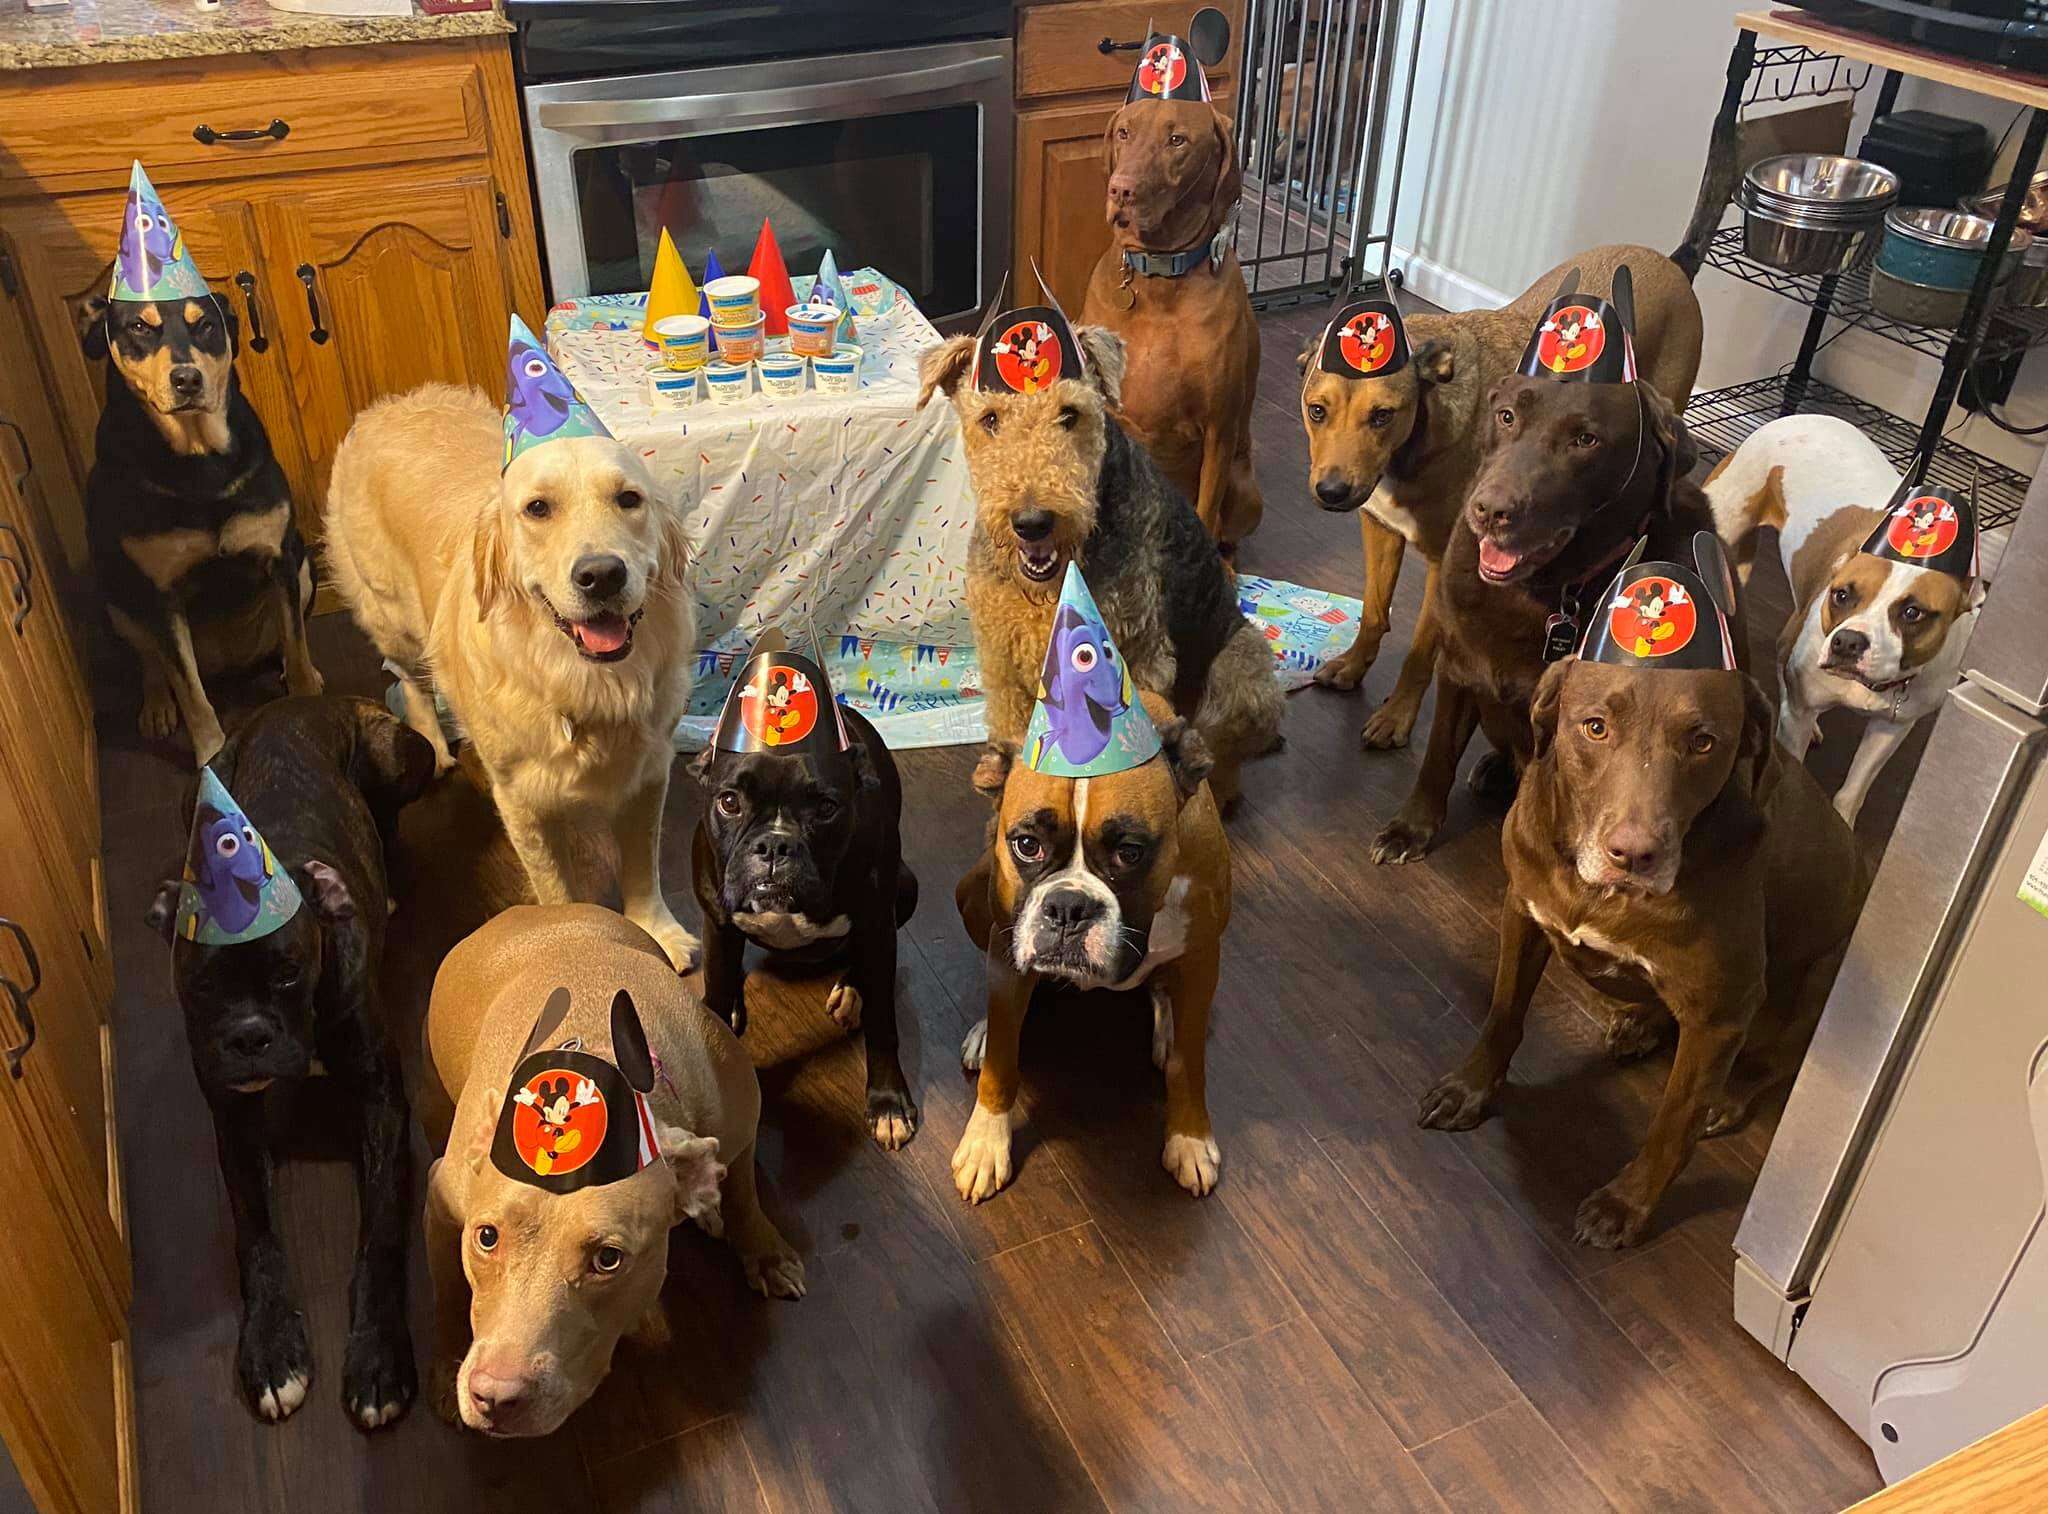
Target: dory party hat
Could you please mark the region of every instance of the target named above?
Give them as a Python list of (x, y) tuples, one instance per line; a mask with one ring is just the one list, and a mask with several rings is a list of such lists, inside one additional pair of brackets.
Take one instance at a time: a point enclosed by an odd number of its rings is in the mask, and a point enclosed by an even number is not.
[(1069, 562), (1023, 745), (1023, 758), (1031, 770), (1051, 776), (1076, 778), (1101, 776), (1138, 767), (1160, 753), (1162, 741), (1136, 694), (1127, 666), (1115, 647), (1098, 608), (1077, 566)]
[(1693, 538), (1694, 566), (1665, 561), (1641, 561), (1648, 538), (1641, 540), (1611, 584), (1579, 651), (1582, 660), (1615, 666), (1730, 671), (1737, 669), (1730, 627), (1736, 590), (1717, 536), (1699, 531)]
[(505, 440), (504, 467), (531, 448), (546, 442), (577, 437), (607, 437), (611, 435), (517, 314), (510, 319), (507, 396), (503, 420)]
[(610, 1060), (582, 1048), (580, 1037), (558, 1037), (571, 1005), (570, 989), (558, 986), (548, 998), (534, 1024), (500, 1110), (491, 1152), (493, 1164), (508, 1178), (559, 1195), (632, 1177), (659, 1159), (659, 1142), (647, 1097), (654, 1085), (654, 1062), (632, 997), (622, 988), (614, 994), (610, 1010), (612, 1053)]
[(660, 234), (643, 324), (643, 341), (650, 350), (659, 348), (654, 326), (661, 320), (676, 316), (698, 314), (701, 297), (665, 225)]
[(1632, 276), (1625, 264), (1614, 271), (1612, 299), (1577, 292), (1579, 269), (1573, 268), (1565, 276), (1528, 343), (1517, 371), (1522, 375), (1599, 383), (1629, 383), (1638, 377), (1631, 338), (1633, 323)]
[(1969, 583), (1979, 574), (1978, 534), (1974, 502), (1961, 491), (1941, 484), (1917, 484), (1910, 477), (1900, 485), (1886, 508), (1885, 514), (1860, 551), (1883, 559), (1951, 575)]
[(1356, 301), (1342, 308), (1324, 331), (1316, 365), (1323, 371), (1351, 379), (1388, 376), (1407, 366), (1411, 354), (1399, 309), (1389, 297)]
[(183, 238), (139, 161), (133, 161), (109, 297), (114, 300), (147, 301), (205, 298), (211, 291), (188, 251)]
[(833, 252), (829, 247), (823, 255), (817, 275), (807, 299), (813, 305), (828, 304), (842, 312), (837, 334), (837, 341), (848, 342), (855, 340), (857, 335), (851, 303)]
[(304, 903), (299, 888), (212, 769), (202, 767), (191, 833), (179, 894), (174, 928), (176, 937), (206, 945), (227, 945), (255, 940), (275, 932), (295, 917)]
[(729, 694), (711, 743), (716, 749), (734, 752), (838, 753), (847, 750), (848, 738), (827, 678), (819, 662), (790, 651), (779, 629), (764, 633), (740, 669)]
[(1001, 310), (999, 294), (994, 313), (984, 323), (978, 338), (971, 386), (984, 392), (1030, 394), (1045, 390), (1062, 377), (1080, 378), (1086, 370), (1073, 328), (1040, 277), (1047, 304)]

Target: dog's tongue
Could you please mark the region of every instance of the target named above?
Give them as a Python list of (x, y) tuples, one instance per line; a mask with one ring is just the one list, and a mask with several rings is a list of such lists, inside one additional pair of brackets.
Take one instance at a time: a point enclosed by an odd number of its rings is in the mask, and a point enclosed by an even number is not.
[(616, 651), (626, 643), (629, 627), (624, 617), (614, 614), (607, 614), (590, 620), (574, 623), (574, 633), (579, 644), (584, 650), (598, 654), (608, 654)]
[(1492, 576), (1503, 576), (1511, 572), (1520, 561), (1520, 554), (1508, 551), (1500, 547), (1489, 537), (1481, 537), (1479, 541), (1479, 559), (1482, 570)]

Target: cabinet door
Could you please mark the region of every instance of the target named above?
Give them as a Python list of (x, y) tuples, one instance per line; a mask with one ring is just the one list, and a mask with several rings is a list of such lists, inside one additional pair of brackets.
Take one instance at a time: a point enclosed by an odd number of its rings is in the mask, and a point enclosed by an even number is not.
[(1011, 288), (1035, 295), (1033, 260), (1049, 281), (1062, 308), (1078, 313), (1094, 266), (1111, 241), (1105, 214), (1107, 177), (1102, 138), (1123, 100), (1104, 103), (1045, 107), (1020, 113), (1017, 119), (1017, 262)]
[[(58, 415), (63, 457), (36, 457), (47, 504), (68, 559), (79, 568), (86, 562), (83, 490), (102, 404), (105, 364), (87, 361), (81, 345), (81, 313), (93, 298), (106, 294), (126, 195), (108, 191), (0, 207), (0, 237), (4, 237), (20, 290), (14, 297), (41, 353), (46, 386)], [(312, 477), (275, 339), (279, 311), (271, 308), (259, 274), (251, 209), (240, 188), (202, 184), (179, 187), (174, 211), (188, 247), (215, 294), (226, 300), (241, 323), (242, 346), (236, 363), (241, 385), (266, 427), (291, 485), (302, 521), (312, 514)]]
[(402, 179), (372, 172), (324, 179), (319, 190), (279, 194), (258, 204), (267, 281), (279, 308), (287, 365), (322, 498), (333, 456), (356, 414), (380, 397), (433, 381), (474, 384), (497, 396), (502, 390), (509, 313), (495, 185), (481, 165), (457, 166), (433, 174), (413, 166)]

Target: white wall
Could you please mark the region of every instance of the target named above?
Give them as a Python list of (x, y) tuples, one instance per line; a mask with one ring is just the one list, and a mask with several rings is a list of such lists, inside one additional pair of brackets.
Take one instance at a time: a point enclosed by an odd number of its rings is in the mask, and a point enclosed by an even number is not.
[[(1693, 204), (1735, 34), (1732, 17), (1761, 0), (1427, 0), (1396, 225), (1395, 256), (1417, 293), (1454, 309), (1503, 302), (1572, 252), (1604, 242), (1633, 241), (1668, 251), (1680, 240)], [(1806, 318), (1804, 308), (1708, 268), (1697, 280), (1708, 329), (1699, 387), (1714, 388), (1773, 372), (1793, 359)], [(1938, 374), (1939, 362), (1853, 330), (1823, 348), (1815, 375), (1917, 421)], [(1898, 103), (1980, 118), (1997, 138), (2013, 116), (2010, 108), (1909, 79)], [(2040, 444), (2009, 437), (1979, 417), (1956, 435), (1968, 444), (2031, 472)], [(2033, 357), (2008, 408), (2008, 418), (2024, 424), (2048, 419), (2048, 356)], [(1860, 113), (1849, 140), (1860, 141), (1865, 117)], [(1874, 80), (1861, 96), (1864, 113), (1876, 91)]]

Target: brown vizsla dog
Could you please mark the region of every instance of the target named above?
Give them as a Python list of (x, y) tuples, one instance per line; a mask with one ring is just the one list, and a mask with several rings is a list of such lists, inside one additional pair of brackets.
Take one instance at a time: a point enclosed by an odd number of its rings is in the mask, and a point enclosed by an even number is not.
[(1431, 573), (1410, 650), (1391, 696), (1367, 719), (1360, 736), (1367, 748), (1391, 748), (1406, 745), (1434, 670), (1439, 635), (1434, 584), (1447, 542), (1491, 434), (1488, 391), (1514, 369), (1564, 272), (1576, 266), (1587, 289), (1607, 290), (1616, 268), (1627, 262), (1633, 277), (1638, 323), (1634, 346), (1642, 377), (1680, 411), (1689, 397), (1700, 359), (1703, 320), (1689, 280), (1680, 266), (1646, 246), (1606, 245), (1583, 252), (1543, 274), (1508, 307), (1446, 315), (1416, 315), (1405, 322), (1413, 358), (1407, 366), (1388, 375), (1349, 380), (1314, 368), (1319, 333), (1298, 360), (1306, 375), (1300, 403), (1310, 454), (1309, 483), (1315, 502), (1326, 511), (1359, 511), (1365, 558), (1364, 610), (1353, 646), (1316, 670), (1317, 683), (1348, 691), (1364, 679), (1391, 624), (1391, 605), (1406, 546), (1413, 543)]
[[(1674, 1064), (1642, 1152), (1577, 1211), (1579, 1241), (1609, 1249), (1634, 1243), (1701, 1137), (1738, 1128), (1765, 1092), (1795, 1075), (1858, 916), (1869, 879), (1852, 837), (1810, 774), (1775, 747), (1773, 709), (1755, 683), (1741, 672), (1644, 670), (1566, 660), (1544, 673), (1533, 706), (1535, 753), (1505, 824), (1502, 846), (1508, 877), (1492, 1003), (1478, 1042), (1460, 1067), (1442, 1078), (1421, 1098), (1420, 1124), (1441, 1129), (1472, 1128), (1504, 1083), (1537, 984), (1554, 950), (1602, 992), (1645, 1006), (1658, 1027), (1666, 1010), (1679, 1027)], [(1740, 1052), (1756, 1053), (1756, 1066), (1730, 1078)]]
[[(1124, 339), (1127, 363), (1121, 391), (1121, 418), (1172, 481), (1194, 504), (1204, 527), (1227, 551), (1257, 527), (1264, 508), (1250, 465), (1250, 422), (1259, 364), (1259, 337), (1236, 253), (1216, 243), (1220, 229), (1233, 222), (1242, 185), (1228, 118), (1205, 101), (1149, 100), (1134, 101), (1119, 111), (1107, 129), (1108, 215), (1113, 241), (1093, 270), (1079, 320), (1111, 329)], [(1174, 265), (1172, 254), (1196, 255), (1179, 275), (1159, 271)]]

